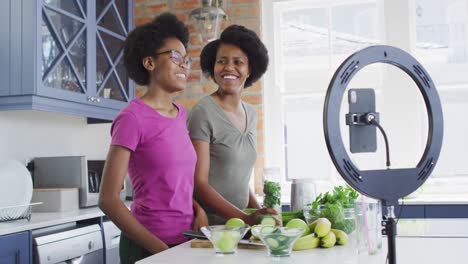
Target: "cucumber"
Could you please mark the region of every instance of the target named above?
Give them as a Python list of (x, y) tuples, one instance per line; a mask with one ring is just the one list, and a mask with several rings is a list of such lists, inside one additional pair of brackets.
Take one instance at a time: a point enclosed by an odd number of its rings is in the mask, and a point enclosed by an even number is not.
[(251, 208), (245, 208), (243, 211), (248, 214), (250, 214), (254, 213), (259, 209)]
[(281, 235), (280, 234), (277, 238), (277, 240), (283, 243), (288, 241), (290, 239), (288, 237)]
[(263, 217), (260, 224), (262, 225), (271, 226), (276, 226), (276, 222), (274, 218), (270, 216), (266, 216), (264, 217)]
[(268, 234), (273, 233), (278, 230), (277, 229), (276, 227), (269, 226), (265, 226), (259, 231), (263, 234)]
[(266, 241), (270, 248), (271, 249), (277, 249), (280, 245), (280, 243), (275, 239), (271, 237), (268, 237), (267, 239), (266, 237)]

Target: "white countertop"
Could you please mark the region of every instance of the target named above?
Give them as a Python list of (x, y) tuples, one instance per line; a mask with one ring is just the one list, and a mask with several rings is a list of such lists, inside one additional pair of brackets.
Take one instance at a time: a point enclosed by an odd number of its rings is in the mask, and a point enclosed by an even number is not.
[[(294, 251), (290, 257), (279, 258), (267, 257), (265, 250), (239, 249), (237, 253), (232, 255), (215, 255), (214, 249), (190, 248), (190, 242), (188, 242), (137, 262), (139, 264), (172, 263), (199, 263), (208, 264), (253, 263), (257, 264), (270, 263), (310, 263), (333, 264), (339, 263), (354, 264), (384, 264), (387, 255), (386, 240), (384, 237), (383, 247), (376, 256), (358, 255), (352, 238), (347, 246), (338, 246), (328, 249), (320, 248), (302, 251)], [(438, 219), (436, 220), (415, 220), (401, 221), (398, 225), (402, 232), (396, 241), (397, 249), (397, 264), (409, 264), (420, 263), (429, 264), (452, 263), (462, 263), (461, 260), (468, 259), (468, 219)], [(456, 233), (457, 237), (449, 236)], [(417, 236), (408, 236), (412, 233)]]
[[(32, 230), (45, 227), (66, 223), (95, 218), (103, 216), (105, 214), (96, 206), (94, 207), (84, 208), (77, 211), (62, 212), (40, 213), (34, 212), (32, 213), (30, 221), (23, 219), (12, 221), (0, 222), (0, 235), (2, 235), (24, 231), (28, 230)], [(125, 202), (126, 205), (129, 206), (131, 202)]]
[(12, 221), (4, 222), (0, 222), (0, 235), (19, 232), (27, 230), (31, 230), (40, 228), (50, 226), (87, 219), (99, 217), (104, 215), (102, 211), (97, 207), (90, 207), (92, 208), (81, 209), (77, 211), (64, 212), (44, 213), (32, 213), (30, 221), (23, 219)]
[(444, 237), (468, 238), (468, 219), (464, 218), (457, 219), (400, 219), (398, 222), (397, 232), (398, 236), (403, 237), (436, 237), (434, 238)]

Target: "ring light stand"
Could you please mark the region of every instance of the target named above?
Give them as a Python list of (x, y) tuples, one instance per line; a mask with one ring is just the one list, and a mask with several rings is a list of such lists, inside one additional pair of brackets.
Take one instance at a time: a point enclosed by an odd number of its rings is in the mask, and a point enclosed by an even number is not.
[[(324, 133), (328, 151), (336, 168), (345, 181), (359, 192), (368, 196), (382, 201), (383, 206), (387, 206), (387, 213), (386, 220), (382, 223), (384, 227), (382, 233), (387, 235), (390, 264), (396, 264), (395, 240), (396, 228), (394, 206), (397, 206), (400, 198), (413, 192), (425, 182), (434, 168), (440, 153), (443, 135), (443, 116), (439, 97), (434, 84), (427, 72), (416, 59), (401, 49), (389, 46), (378, 45), (363, 49), (349, 56), (340, 66), (335, 73), (328, 87), (324, 107)], [(428, 115), (428, 136), (426, 146), (422, 157), (415, 168), (390, 169), (361, 171), (352, 162), (345, 149), (341, 135), (340, 124), (340, 106), (347, 86), (355, 74), (364, 67), (374, 63), (384, 63), (393, 65), (402, 70), (411, 77), (418, 87), (423, 97)]]

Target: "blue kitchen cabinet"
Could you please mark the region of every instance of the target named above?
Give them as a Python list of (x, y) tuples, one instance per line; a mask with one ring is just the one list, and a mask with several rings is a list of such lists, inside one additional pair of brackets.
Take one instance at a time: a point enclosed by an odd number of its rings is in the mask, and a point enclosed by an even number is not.
[[(401, 206), (402, 205), (395, 207), (395, 215), (396, 217), (405, 218), (425, 218), (425, 206), (423, 205), (407, 205)], [(386, 209), (384, 206), (383, 211), (384, 215), (386, 215)]]
[(4, 39), (0, 44), (0, 68), (0, 110), (41, 110), (59, 112), (94, 118), (111, 120), (134, 96), (134, 84), (129, 80), (123, 65), (123, 44), (126, 36), (133, 25), (133, 0), (8, 0), (2, 2), (2, 8), (0, 12), (0, 31)]
[(468, 205), (463, 205), (448, 204), (444, 205), (426, 205), (425, 208), (425, 217), (428, 218), (468, 218)]
[(32, 262), (31, 257), (32, 248), (31, 237), (31, 231), (25, 231), (23, 232), (17, 233), (0, 236), (0, 263), (5, 264), (29, 264)]
[[(411, 205), (397, 206), (395, 209), (395, 216), (402, 218), (468, 218), (468, 205), (464, 204), (456, 205), (458, 204), (445, 204), (441, 205), (427, 204), (425, 205)], [(387, 209), (384, 207), (382, 207), (384, 215), (386, 215)]]

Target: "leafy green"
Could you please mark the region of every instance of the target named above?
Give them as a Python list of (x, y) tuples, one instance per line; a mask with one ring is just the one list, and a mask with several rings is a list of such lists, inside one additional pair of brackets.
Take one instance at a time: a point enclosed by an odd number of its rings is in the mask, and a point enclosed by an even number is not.
[(269, 181), (265, 180), (264, 182), (264, 186), (263, 190), (264, 194), (264, 198), (263, 205), (268, 208), (272, 208), (276, 205), (280, 205), (281, 204), (280, 200), (281, 194), (281, 188), (279, 183), (277, 182)]
[(338, 204), (345, 208), (354, 208), (354, 202), (359, 195), (352, 187), (348, 186), (344, 187), (345, 186), (335, 186), (332, 193), (328, 192), (324, 194), (320, 193), (312, 204), (312, 208), (318, 208), (319, 205), (330, 204)]
[(355, 224), (353, 218), (346, 215), (346, 209), (353, 208), (355, 200), (359, 195), (354, 189), (349, 186), (337, 186), (333, 189), (332, 193), (328, 192), (319, 194), (311, 205), (310, 214), (314, 216), (327, 218), (332, 224), (332, 228), (339, 229), (349, 234), (355, 229)]

